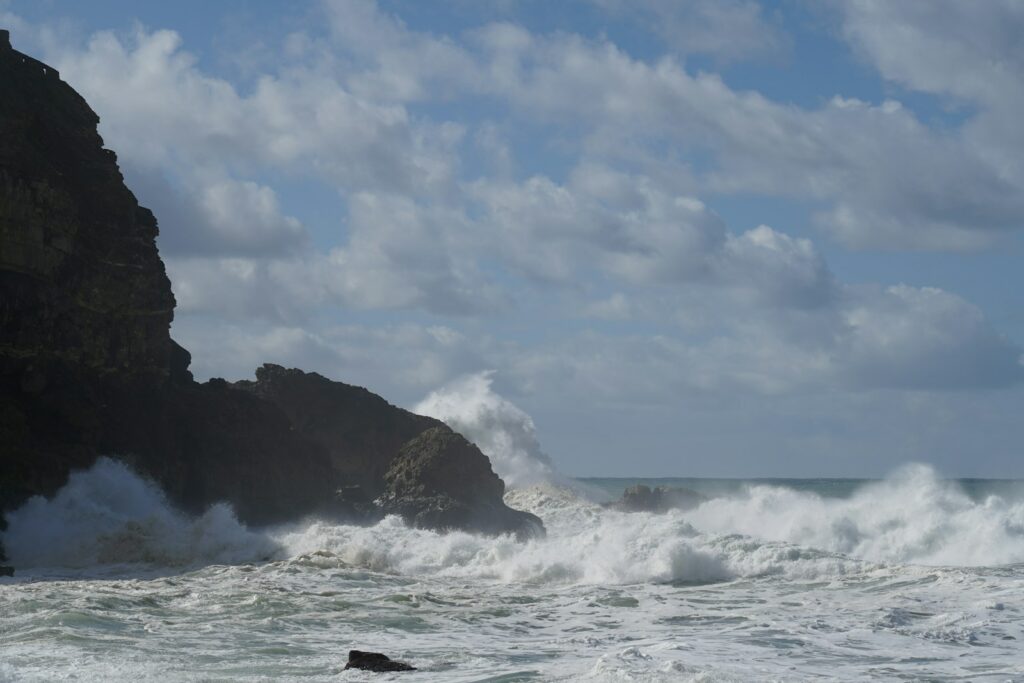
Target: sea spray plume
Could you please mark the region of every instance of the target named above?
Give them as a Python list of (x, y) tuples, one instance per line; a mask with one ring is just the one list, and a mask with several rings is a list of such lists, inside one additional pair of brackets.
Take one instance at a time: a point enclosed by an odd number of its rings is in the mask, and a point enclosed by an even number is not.
[(186, 566), (198, 564), (251, 562), (265, 559), (277, 552), (278, 546), (267, 537), (250, 531), (237, 521), (229, 505), (213, 505), (202, 515), (191, 517), (174, 509), (156, 484), (139, 476), (123, 463), (109, 458), (100, 458), (90, 470), (73, 472), (65, 486), (52, 498), (33, 497), (20, 508), (7, 515), (9, 526), (2, 538), (12, 562), (17, 567), (64, 567), (81, 568), (105, 564), (140, 563), (164, 566)]
[(473, 442), (489, 457), (496, 472), (510, 488), (521, 488), (540, 484), (571, 485), (569, 479), (557, 472), (549, 457), (541, 450), (533, 420), (528, 414), (493, 390), (492, 385), (494, 371), (485, 371), (462, 377), (431, 393), (412, 408), (413, 412), (441, 420)]

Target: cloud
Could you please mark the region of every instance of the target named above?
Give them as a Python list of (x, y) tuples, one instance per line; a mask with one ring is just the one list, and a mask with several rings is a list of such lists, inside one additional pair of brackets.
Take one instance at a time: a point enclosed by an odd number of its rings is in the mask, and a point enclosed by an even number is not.
[(470, 223), (461, 211), (439, 206), (420, 205), (404, 196), (360, 193), (353, 197), (350, 206), (350, 239), (345, 247), (332, 250), (327, 259), (327, 287), (353, 308), (419, 308), (440, 314), (462, 314), (491, 311), (503, 305), (502, 298), (479, 271), (475, 259), (460, 239), (470, 231)]
[(157, 214), (161, 231), (160, 248), (164, 256), (196, 255), (217, 256), (262, 256), (287, 254), (302, 250), (310, 238), (305, 228), (296, 218), (283, 214), (276, 192), (268, 186), (199, 171), (190, 172), (182, 183), (165, 177), (159, 170), (133, 167), (126, 164), (123, 169), (127, 181), (142, 203)]
[(836, 96), (814, 110), (774, 102), (758, 93), (733, 91), (714, 73), (691, 74), (670, 57), (650, 64), (633, 58), (612, 43), (588, 41), (578, 36), (535, 36), (509, 25), (492, 25), (477, 33), (489, 74), (485, 91), (506, 101), (521, 118), (538, 117), (550, 123), (573, 123), (582, 131), (584, 148), (612, 163), (623, 160), (620, 149), (635, 158), (641, 149), (651, 159), (670, 151), (683, 158), (704, 152), (710, 154), (709, 168), (696, 177), (707, 191), (725, 194), (758, 194), (819, 200), (832, 204), (818, 216), (820, 226), (855, 248), (960, 250), (988, 246), (1002, 234), (1021, 227), (1023, 173), (1006, 173), (1007, 167), (973, 145), (973, 126), (951, 130), (931, 129), (898, 102), (891, 100), (876, 104)]
[[(604, 38), (530, 31), (510, 21), (491, 22), (452, 37), (414, 30), (369, 2), (325, 2), (324, 25), (284, 37), (279, 60), (243, 86), (210, 74), (173, 31), (99, 32), (85, 44), (51, 41), (47, 56), (103, 116), (103, 131), (144, 202), (156, 208), (179, 306), (177, 329), (205, 372), (241, 373), (265, 359), (317, 367), (398, 387), (444, 381), (482, 367), (497, 368), (524, 393), (545, 392), (594, 400), (670, 405), (682, 395), (780, 395), (834, 391), (929, 391), (1004, 386), (1021, 380), (1020, 348), (994, 331), (978, 308), (948, 292), (927, 288), (850, 285), (839, 280), (816, 245), (781, 226), (731, 227), (701, 197), (781, 196), (819, 207), (817, 224), (848, 246), (899, 249), (978, 249), (1019, 227), (1024, 201), (1012, 134), (1004, 151), (980, 142), (997, 129), (1017, 87), (1016, 74), (977, 62), (992, 84), (962, 87), (901, 51), (889, 52), (868, 39), (881, 24), (917, 21), (913, 15), (851, 3), (844, 35), (862, 44), (888, 79), (983, 106), (961, 126), (934, 127), (896, 100), (872, 103), (830, 94), (818, 107), (801, 107), (733, 88), (715, 73), (694, 72), (674, 55), (644, 61)], [(649, 2), (638, 19), (691, 16), (698, 25), (744, 27), (735, 51), (693, 38), (689, 50), (735, 59), (776, 50), (783, 41), (757, 6), (744, 1), (715, 6), (699, 1), (684, 8)], [(338, 197), (341, 208), (330, 225), (302, 225), (275, 177), (319, 184)], [(380, 329), (336, 326), (337, 317), (376, 314), (390, 322)], [(942, 28), (952, 37), (986, 34), (970, 22)], [(976, 55), (967, 37), (956, 49)], [(499, 329), (514, 341), (494, 343)]]
[[(837, 5), (841, 14), (843, 34), (855, 49), (887, 79), (909, 90), (933, 94), (945, 98), (947, 106), (957, 106), (971, 113), (962, 129), (963, 141), (998, 172), (999, 179), (1011, 185), (1019, 196), (1020, 180), (1024, 173), (1024, 133), (1018, 123), (1024, 100), (1024, 54), (1020, 49), (1019, 37), (1024, 29), (1024, 6), (1012, 0), (993, 0), (982, 7), (950, 1), (894, 3), (859, 0)], [(1020, 228), (1020, 219), (1011, 222), (1013, 227)]]
[(723, 290), (760, 304), (800, 308), (823, 304), (832, 296), (834, 283), (827, 266), (809, 240), (792, 238), (765, 225), (739, 235), (729, 233), (723, 220), (693, 196), (675, 195), (647, 177), (628, 174), (601, 165), (583, 164), (572, 171), (568, 184), (560, 186), (547, 177), (534, 176), (520, 183), (508, 181), (476, 181), (468, 190), (477, 204), (478, 232), (488, 235), (487, 245), (499, 245), (504, 261), (517, 272), (547, 286), (575, 287), (595, 277), (609, 282), (611, 287), (631, 286), (686, 285)]
[(1013, 385), (1024, 379), (1022, 348), (991, 328), (979, 309), (959, 297), (935, 288), (917, 288), (899, 285), (880, 290), (857, 294), (844, 311), (845, 329), (838, 348), (841, 370), (845, 380), (857, 386), (875, 386), (916, 389), (964, 389)]
[(670, 50), (680, 55), (695, 54), (706, 54), (724, 61), (775, 56), (786, 51), (789, 41), (783, 31), (766, 16), (761, 5), (751, 0), (691, 0), (684, 2), (669, 0), (592, 0), (595, 4), (604, 9), (617, 19), (632, 19), (659, 37)]

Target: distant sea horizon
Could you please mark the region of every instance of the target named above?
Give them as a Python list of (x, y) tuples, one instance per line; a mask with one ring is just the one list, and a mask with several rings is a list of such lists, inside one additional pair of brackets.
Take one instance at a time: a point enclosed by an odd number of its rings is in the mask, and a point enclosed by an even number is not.
[[(760, 485), (781, 487), (811, 493), (830, 498), (846, 498), (862, 487), (887, 482), (888, 477), (645, 477), (621, 477), (573, 476), (573, 480), (606, 493), (611, 498), (617, 498), (625, 489), (635, 485), (687, 488), (714, 497), (740, 493), (747, 487)], [(989, 495), (998, 495), (1010, 498), (1024, 498), (1024, 478), (964, 477), (946, 477), (938, 476), (937, 480), (960, 487), (972, 500), (980, 500)]]

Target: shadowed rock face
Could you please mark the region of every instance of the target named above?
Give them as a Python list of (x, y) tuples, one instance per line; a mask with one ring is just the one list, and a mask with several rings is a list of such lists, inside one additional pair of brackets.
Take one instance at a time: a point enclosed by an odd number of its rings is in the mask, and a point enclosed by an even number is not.
[(169, 330), (175, 301), (155, 244), (158, 224), (150, 211), (141, 207), (124, 184), (113, 152), (104, 149), (97, 131), (98, 117), (80, 97), (47, 66), (0, 45), (0, 245), (0, 282), (4, 295), (0, 302), (0, 345), (5, 355), (24, 358), (54, 356), (100, 371), (167, 374), (172, 348)]
[[(262, 525), (325, 510), (372, 518), (376, 509), (370, 501), (385, 491), (384, 476), (404, 443), (441, 423), (397, 408), (369, 391), (310, 374), (268, 365), (258, 370), (256, 382), (192, 381), (189, 353), (169, 337), (175, 300), (156, 246), (157, 222), (125, 186), (113, 152), (104, 149), (95, 112), (51, 68), (12, 49), (5, 31), (0, 33), (0, 517), (33, 495), (51, 496), (66, 482), (69, 471), (90, 466), (100, 454), (121, 457), (158, 482), (178, 505), (195, 512), (223, 499), (231, 503), (243, 521)], [(472, 490), (449, 491), (471, 509), (488, 510), (502, 502)], [(471, 514), (454, 527), (474, 528)], [(476, 456), (489, 471), (489, 462), (477, 451)]]
[(386, 400), (363, 388), (329, 380), (316, 373), (308, 373), (271, 364), (266, 364), (256, 371), (256, 382), (242, 381), (234, 385), (274, 404), (287, 415), (295, 430), (325, 450), (335, 473), (348, 486), (359, 486), (371, 500), (383, 492), (383, 476), (402, 445), (427, 429), (444, 424), (432, 418), (417, 415), (389, 404)]
[(403, 446), (384, 477), (386, 489), (380, 500), (381, 507), (387, 512), (401, 515), (411, 525), (422, 528), (441, 529), (475, 528), (490, 533), (513, 533), (522, 538), (544, 534), (541, 520), (534, 515), (509, 508), (502, 502), (504, 483), (492, 470), (489, 461), (476, 446), (446, 426), (442, 425), (427, 430)]

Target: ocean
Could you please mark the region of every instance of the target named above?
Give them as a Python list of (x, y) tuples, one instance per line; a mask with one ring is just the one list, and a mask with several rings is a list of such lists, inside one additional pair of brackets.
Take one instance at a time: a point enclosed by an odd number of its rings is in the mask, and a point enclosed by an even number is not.
[[(78, 472), (54, 500), (34, 500), (11, 515), (3, 540), (19, 572), (0, 581), (0, 681), (387, 681), (780, 681), (839, 680), (1024, 681), (1024, 481), (944, 480), (927, 466), (906, 466), (884, 480), (662, 480), (641, 482), (688, 486), (712, 497), (697, 509), (659, 514), (618, 512), (599, 506), (638, 479), (588, 479), (511, 489), (508, 502), (542, 516), (549, 535), (526, 543), (459, 533), (441, 534), (407, 528), (395, 517), (366, 528), (314, 520), (260, 531), (241, 526), (225, 505), (194, 519), (172, 509), (157, 489), (115, 461), (103, 459), (89, 472)], [(349, 649), (376, 650), (419, 667), (416, 672), (385, 674), (343, 670)]]

